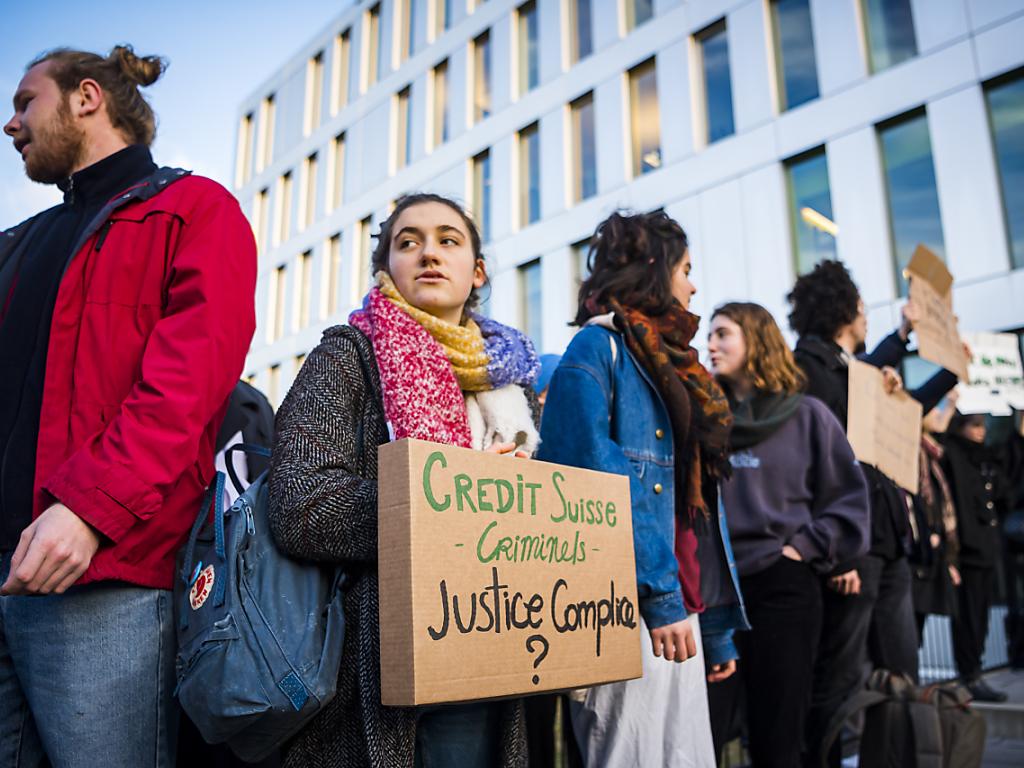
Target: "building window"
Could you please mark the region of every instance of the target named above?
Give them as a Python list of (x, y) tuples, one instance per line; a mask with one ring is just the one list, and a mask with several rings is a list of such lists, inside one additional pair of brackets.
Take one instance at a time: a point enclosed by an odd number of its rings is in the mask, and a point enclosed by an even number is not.
[(900, 296), (906, 296), (907, 286), (903, 273), (918, 243), (922, 243), (944, 259), (944, 242), (926, 112), (919, 111), (879, 126), (878, 131), (882, 153), (888, 198), (890, 223), (897, 283)]
[(366, 53), (364, 62), (365, 70), (365, 90), (372, 86), (379, 80), (383, 66), (381, 54), (382, 31), (380, 16), (380, 3), (369, 9), (365, 17), (364, 32), (364, 41)]
[(575, 201), (585, 200), (597, 193), (596, 161), (596, 131), (593, 93), (588, 93), (576, 100), (570, 105), (573, 136), (574, 196)]
[(286, 265), (280, 265), (271, 272), (271, 280), (268, 293), (268, 317), (270, 318), (269, 339), (271, 343), (283, 338), (285, 330), (285, 292), (287, 272)]
[(275, 246), (290, 238), (293, 188), (292, 172), (290, 171), (281, 176), (278, 182), (275, 231), (273, 241)]
[(567, 0), (568, 4), (570, 39), (570, 64), (574, 64), (590, 55), (593, 51), (593, 27), (592, 0)]
[(473, 157), (472, 163), (473, 185), (473, 200), (482, 242), (489, 242), (491, 235), (491, 201), (492, 187), (490, 158), (489, 149)]
[(351, 53), (351, 31), (347, 29), (335, 38), (333, 53), (332, 64), (331, 114), (335, 114), (347, 105), (349, 93), (350, 59)]
[(735, 133), (734, 124), (728, 41), (726, 23), (723, 19), (697, 35), (700, 51), (704, 86), (706, 129), (706, 142), (709, 144)]
[(434, 68), (432, 77), (433, 87), (433, 144), (435, 148), (446, 142), (450, 136), (450, 122), (448, 88), (448, 61), (444, 60)]
[(241, 186), (249, 181), (252, 174), (254, 113), (250, 112), (242, 118), (239, 129), (236, 163), (236, 186)]
[(784, 111), (798, 106), (819, 96), (815, 51), (809, 4), (809, 0), (773, 0), (771, 6), (773, 35), (775, 47), (776, 75), (778, 86), (779, 110)]
[(907, 60), (917, 55), (917, 49), (910, 0), (861, 0), (864, 18), (871, 72), (878, 72)]
[(343, 133), (335, 137), (330, 146), (329, 170), (330, 176), (328, 187), (328, 198), (327, 207), (328, 211), (332, 211), (340, 207), (343, 201), (345, 161), (345, 134)]
[(271, 164), (273, 156), (273, 146), (275, 135), (276, 107), (275, 97), (272, 93), (261, 101), (257, 163), (257, 172), (260, 172)]
[(397, 169), (405, 168), (411, 161), (412, 136), (410, 101), (410, 88), (408, 86), (397, 94), (396, 111), (396, 141), (395, 152)]
[(306, 103), (304, 132), (307, 136), (318, 127), (321, 121), (322, 113), (323, 73), (323, 51), (310, 59), (307, 65), (306, 96)]
[(306, 251), (299, 256), (299, 270), (298, 295), (296, 323), (299, 330), (305, 328), (310, 324), (311, 316), (312, 269), (312, 251)]
[(624, 0), (625, 24), (627, 33), (650, 19), (654, 16), (653, 0)]
[(440, 37), (443, 32), (449, 29), (452, 21), (452, 0), (434, 0), (435, 14), (435, 18), (434, 22), (435, 26), (435, 38)]
[(491, 80), (492, 76), (490, 36), (488, 32), (484, 32), (473, 41), (474, 70), (474, 122), (478, 122), (490, 116), (492, 108), (492, 97)]
[[(591, 244), (590, 238), (571, 244), (571, 257), (572, 281), (574, 288), (573, 300), (572, 304), (575, 308), (577, 295), (582, 284), (590, 275), (589, 262), (589, 256)], [(575, 309), (571, 312), (575, 315)]]
[(313, 153), (305, 159), (303, 166), (303, 183), (301, 203), (300, 207), (302, 228), (305, 229), (312, 225), (315, 219), (316, 209), (316, 198), (318, 167), (317, 153)]
[(520, 310), (520, 327), (531, 340), (537, 350), (542, 349), (542, 330), (543, 326), (542, 305), (541, 260), (537, 259), (518, 267), (519, 280)]
[(416, 0), (396, 0), (396, 12), (398, 24), (398, 41), (399, 63), (403, 62), (408, 59), (414, 50), (415, 21), (414, 16), (414, 7)]
[(323, 318), (332, 316), (339, 310), (339, 284), (341, 273), (341, 233), (337, 233), (329, 239), (326, 250), (327, 263), (325, 272), (326, 273)]
[(534, 123), (520, 131), (518, 135), (519, 162), (520, 168), (519, 178), (520, 184), (520, 218), (521, 226), (526, 226), (540, 219), (540, 146), (538, 124)]
[(1024, 267), (1024, 71), (1018, 70), (1009, 77), (1000, 79), (988, 85), (985, 90), (994, 138), (994, 143), (1002, 190), (1002, 196), (1009, 239), (1012, 264), (1015, 269)]
[(538, 29), (538, 14), (536, 1), (532, 0), (519, 7), (517, 12), (518, 36), (519, 41), (518, 52), (518, 61), (519, 93), (524, 94), (536, 87), (540, 81), (539, 62)]
[(837, 231), (833, 218), (826, 153), (823, 147), (793, 158), (785, 163), (790, 207), (790, 222), (797, 274), (804, 274), (814, 267), (820, 260), (837, 258), (835, 238)]
[(294, 376), (297, 377), (305, 361), (307, 356), (304, 352), (294, 357)]
[(254, 202), (253, 227), (258, 252), (262, 253), (265, 245), (269, 196), (269, 188), (264, 188), (258, 193)]
[(368, 216), (360, 221), (359, 226), (358, 256), (356, 260), (356, 271), (353, 282), (352, 303), (358, 306), (370, 285), (371, 274), (372, 242), (372, 216)]
[(633, 176), (639, 176), (661, 167), (660, 130), (660, 122), (655, 62), (653, 58), (630, 70), (629, 75), (633, 162)]

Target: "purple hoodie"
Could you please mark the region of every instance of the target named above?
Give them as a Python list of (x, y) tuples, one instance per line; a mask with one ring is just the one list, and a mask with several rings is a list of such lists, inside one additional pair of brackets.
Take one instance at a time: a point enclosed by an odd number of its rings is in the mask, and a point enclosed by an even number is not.
[(779, 560), (784, 544), (792, 545), (817, 572), (826, 573), (839, 561), (852, 559), (867, 551), (869, 539), (869, 498), (865, 481), (844, 431), (834, 414), (816, 398), (804, 395), (792, 417), (762, 442), (731, 454), (732, 477), (722, 482), (722, 498), (738, 571), (742, 577), (759, 573)]

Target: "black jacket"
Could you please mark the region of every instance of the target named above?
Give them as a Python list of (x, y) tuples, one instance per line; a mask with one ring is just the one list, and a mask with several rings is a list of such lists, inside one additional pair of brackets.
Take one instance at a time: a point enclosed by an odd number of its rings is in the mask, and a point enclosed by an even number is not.
[(1007, 476), (996, 452), (990, 447), (972, 442), (956, 435), (947, 435), (943, 442), (945, 450), (943, 464), (951, 489), (957, 513), (958, 534), (960, 546), (959, 560), (961, 567), (994, 568), (1000, 555), (1000, 524), (1011, 506), (1011, 489)]
[[(817, 336), (807, 336), (798, 340), (794, 355), (807, 377), (807, 393), (823, 401), (846, 428), (848, 420), (848, 366), (842, 350), (834, 341), (827, 341)], [(873, 467), (862, 465), (870, 496), (871, 514), (871, 541), (870, 554), (890, 559), (894, 559), (904, 556), (909, 535), (908, 513), (899, 488), (890, 479)], [(921, 403), (925, 413), (931, 410), (956, 383), (956, 376), (948, 371), (942, 370), (909, 394)], [(858, 356), (860, 360), (876, 367), (898, 366), (907, 353), (907, 346), (897, 333), (891, 333), (871, 353)], [(852, 563), (840, 563), (832, 573), (841, 573), (854, 567)]]

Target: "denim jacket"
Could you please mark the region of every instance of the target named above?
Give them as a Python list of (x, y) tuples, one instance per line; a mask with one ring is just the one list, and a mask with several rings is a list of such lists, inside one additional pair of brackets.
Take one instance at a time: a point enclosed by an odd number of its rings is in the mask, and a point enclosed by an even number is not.
[[(674, 448), (668, 411), (649, 376), (629, 352), (618, 333), (597, 325), (589, 325), (575, 335), (550, 383), (542, 421), (542, 441), (538, 459), (629, 476), (639, 605), (643, 618), (651, 629), (686, 619), (674, 545)], [(705, 580), (726, 586), (721, 600), (708, 604), (701, 623), (707, 664), (716, 664), (738, 657), (731, 639), (734, 630), (747, 627), (724, 516), (719, 508), (713, 518), (718, 535), (705, 538), (716, 543), (713, 558), (701, 557), (703, 594)], [(704, 574), (705, 560), (711, 564), (712, 572)]]

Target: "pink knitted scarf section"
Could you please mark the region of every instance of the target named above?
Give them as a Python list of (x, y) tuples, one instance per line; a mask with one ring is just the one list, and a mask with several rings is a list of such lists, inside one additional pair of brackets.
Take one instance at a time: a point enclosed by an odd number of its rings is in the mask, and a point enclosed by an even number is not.
[(441, 345), (413, 318), (374, 287), (367, 296), (363, 308), (352, 313), (348, 321), (368, 337), (373, 347), (382, 382), (384, 412), (396, 439), (410, 437), (448, 445), (472, 447), (471, 433), (463, 395), (452, 367)]

